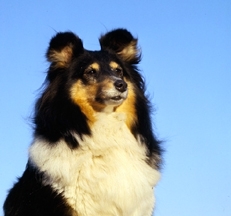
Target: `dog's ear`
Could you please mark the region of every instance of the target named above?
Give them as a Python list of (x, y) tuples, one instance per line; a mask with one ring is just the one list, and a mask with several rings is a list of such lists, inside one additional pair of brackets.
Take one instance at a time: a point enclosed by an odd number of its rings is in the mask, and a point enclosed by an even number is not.
[(136, 64), (139, 63), (141, 55), (139, 48), (137, 46), (137, 39), (133, 37), (131, 33), (125, 29), (117, 29), (104, 34), (106, 35), (101, 35), (100, 39), (99, 39), (101, 47), (101, 49), (111, 50), (115, 52), (119, 55), (121, 59), (127, 62), (132, 64)]
[(83, 44), (81, 40), (78, 36), (71, 32), (65, 32), (63, 33), (58, 33), (51, 39), (48, 50), (46, 55), (49, 62), (50, 61), (51, 62), (53, 67), (58, 68), (63, 68), (67, 67), (73, 58), (75, 55), (75, 57), (79, 55), (84, 52)]

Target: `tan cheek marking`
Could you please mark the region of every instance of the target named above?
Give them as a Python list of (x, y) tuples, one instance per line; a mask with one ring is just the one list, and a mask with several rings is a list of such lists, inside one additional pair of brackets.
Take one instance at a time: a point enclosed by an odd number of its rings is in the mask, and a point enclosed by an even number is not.
[(109, 89), (114, 89), (114, 81), (109, 79), (105, 79), (101, 84), (102, 88), (102, 91), (106, 91), (104, 92), (111, 90)]
[(95, 122), (95, 113), (92, 107), (89, 102), (89, 95), (92, 93), (88, 91), (90, 90), (85, 87), (87, 86), (83, 86), (83, 85), (79, 79), (72, 87), (70, 91), (71, 97), (75, 104), (77, 104), (80, 108), (83, 113), (84, 113), (88, 120), (90, 124)]
[[(105, 80), (101, 82), (97, 87), (96, 83), (95, 85), (90, 87), (91, 88), (88, 88), (92, 90), (89, 90), (89, 94), (93, 95), (97, 95), (96, 94), (97, 91), (100, 87), (101, 91), (100, 95), (99, 95), (102, 100), (105, 100), (107, 96), (105, 92), (109, 91), (110, 89), (114, 88), (113, 82), (110, 80), (105, 79)], [(106, 104), (101, 103), (97, 102), (93, 99), (94, 100), (89, 100), (89, 102), (93, 108), (96, 112), (101, 112), (104, 108), (105, 110)]]
[(127, 114), (126, 124), (131, 131), (132, 127), (137, 120), (137, 115), (135, 107), (135, 94), (133, 86), (130, 82), (125, 79), (125, 83), (126, 81), (128, 85), (128, 95), (126, 99), (116, 110), (116, 112), (122, 112)]

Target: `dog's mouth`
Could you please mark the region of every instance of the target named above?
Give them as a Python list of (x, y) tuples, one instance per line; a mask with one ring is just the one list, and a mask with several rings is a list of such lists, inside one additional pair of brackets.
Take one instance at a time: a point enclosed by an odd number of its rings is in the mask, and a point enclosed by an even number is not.
[(119, 105), (126, 99), (127, 95), (128, 94), (122, 94), (120, 95), (113, 96), (111, 97), (107, 97), (104, 99), (104, 103), (107, 105)]
[(117, 101), (123, 100), (126, 99), (120, 96), (115, 96), (110, 98), (112, 99), (110, 100)]
[(110, 105), (117, 106), (123, 103), (123, 102), (127, 97), (127, 91), (126, 91), (122, 93), (108, 92), (103, 92), (103, 93), (101, 92), (100, 96), (96, 98), (96, 101), (107, 106)]
[(128, 92), (129, 91), (125, 91), (121, 93), (116, 92), (118, 93), (114, 94), (110, 95), (109, 93), (108, 97), (109, 101), (114, 102), (115, 104), (119, 103), (117, 104), (124, 102), (122, 101), (126, 100)]

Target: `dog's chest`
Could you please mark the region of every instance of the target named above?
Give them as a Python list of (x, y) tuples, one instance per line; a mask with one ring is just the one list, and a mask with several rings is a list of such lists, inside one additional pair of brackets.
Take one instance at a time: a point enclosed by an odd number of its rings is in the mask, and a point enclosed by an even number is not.
[(69, 204), (77, 211), (79, 216), (103, 215), (140, 216), (151, 215), (154, 199), (152, 187), (157, 183), (160, 174), (145, 163), (145, 147), (135, 139), (127, 127), (124, 122), (124, 118), (118, 114), (97, 116), (99, 120), (92, 126), (92, 135), (83, 137), (82, 139), (77, 138), (81, 146), (76, 150), (70, 150), (64, 142), (60, 142), (52, 151), (44, 148), (39, 159), (33, 153), (34, 152), (32, 144), (31, 156), (38, 167), (49, 175), (49, 182), (45, 183), (51, 184), (53, 188), (63, 193)]

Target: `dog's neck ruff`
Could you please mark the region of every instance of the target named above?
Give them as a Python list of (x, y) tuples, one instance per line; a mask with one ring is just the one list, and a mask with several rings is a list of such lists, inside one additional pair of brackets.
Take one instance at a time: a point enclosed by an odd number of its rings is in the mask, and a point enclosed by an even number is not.
[(79, 216), (94, 216), (98, 215), (103, 216), (151, 216), (154, 203), (153, 187), (159, 179), (159, 172), (153, 169), (145, 162), (146, 158), (146, 153), (145, 146), (132, 135), (125, 123), (125, 115), (121, 113), (101, 113), (96, 116), (98, 120), (91, 126), (92, 136), (83, 136), (82, 139), (75, 134), (80, 146), (76, 149), (70, 149), (63, 139), (56, 143), (58, 144), (51, 146), (46, 140), (36, 137), (30, 149), (29, 155), (31, 163), (41, 171), (45, 173), (46, 177), (44, 181), (44, 185), (49, 185), (55, 190), (63, 194), (65, 198), (71, 207), (76, 210)]

